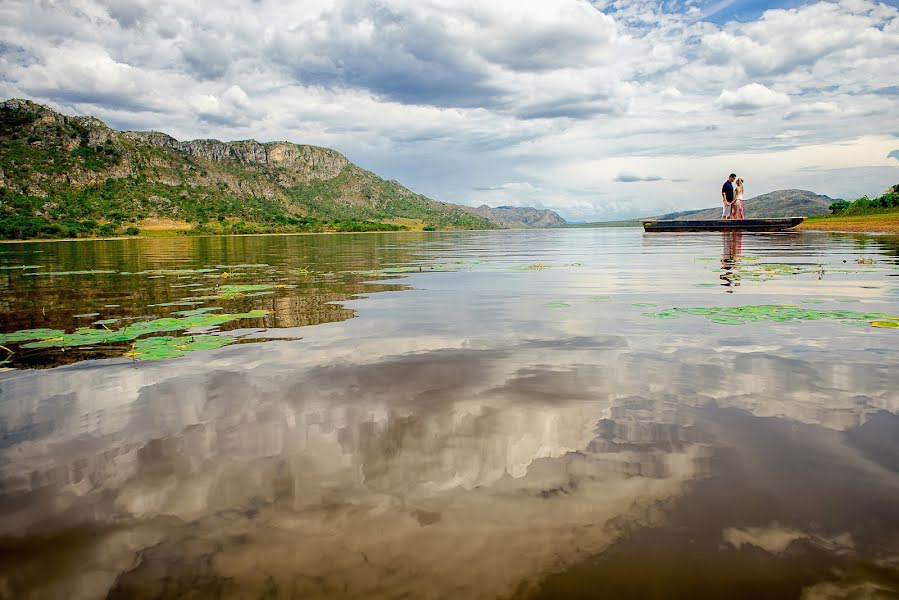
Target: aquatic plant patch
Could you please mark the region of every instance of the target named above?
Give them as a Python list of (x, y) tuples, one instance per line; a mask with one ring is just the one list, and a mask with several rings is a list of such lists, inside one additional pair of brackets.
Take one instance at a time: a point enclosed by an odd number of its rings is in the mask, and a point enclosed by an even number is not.
[(847, 325), (867, 325), (886, 328), (899, 327), (899, 316), (876, 312), (865, 312), (845, 310), (817, 310), (794, 305), (750, 305), (734, 307), (713, 307), (671, 308), (656, 312), (647, 312), (642, 315), (657, 318), (668, 319), (691, 315), (703, 316), (716, 324), (740, 325), (752, 322), (769, 321), (785, 323), (792, 322), (826, 320), (835, 320)]
[(81, 327), (70, 333), (59, 330), (43, 329), (24, 330), (6, 334), (0, 334), (0, 343), (27, 342), (21, 346), (27, 348), (68, 348), (131, 341), (150, 334), (171, 332), (203, 327), (215, 327), (234, 320), (265, 317), (270, 311), (262, 310), (256, 310), (245, 313), (211, 314), (205, 313), (176, 317), (169, 317), (133, 323), (118, 329)]
[(56, 276), (79, 275), (111, 274), (117, 273), (117, 271), (111, 270), (81, 270), (79, 271), (68, 271), (44, 272), (24, 273), (25, 276)]
[(170, 336), (156, 336), (137, 340), (133, 345), (132, 350), (124, 354), (127, 357), (148, 360), (156, 360), (180, 357), (193, 352), (218, 348), (232, 344), (237, 341), (237, 338), (224, 335), (206, 335), (176, 337)]
[(551, 301), (553, 302), (548, 302), (544, 304), (545, 307), (550, 308), (567, 308), (571, 306), (570, 304), (564, 302), (558, 301)]

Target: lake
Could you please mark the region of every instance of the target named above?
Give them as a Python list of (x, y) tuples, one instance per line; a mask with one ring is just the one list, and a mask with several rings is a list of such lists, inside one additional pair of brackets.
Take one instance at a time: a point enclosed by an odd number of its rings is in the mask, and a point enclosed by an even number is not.
[(807, 232), (657, 234), (612, 228), (598, 229), (189, 238), (0, 244), (0, 335), (0, 598), (888, 598), (899, 591), (899, 238)]

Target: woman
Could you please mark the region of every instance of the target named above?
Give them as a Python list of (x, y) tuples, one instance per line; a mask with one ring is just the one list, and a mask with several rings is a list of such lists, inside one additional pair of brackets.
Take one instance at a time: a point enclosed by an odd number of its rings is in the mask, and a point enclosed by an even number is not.
[(734, 202), (732, 204), (732, 211), (731, 218), (740, 219), (744, 219), (743, 200), (743, 179), (741, 178), (736, 179)]

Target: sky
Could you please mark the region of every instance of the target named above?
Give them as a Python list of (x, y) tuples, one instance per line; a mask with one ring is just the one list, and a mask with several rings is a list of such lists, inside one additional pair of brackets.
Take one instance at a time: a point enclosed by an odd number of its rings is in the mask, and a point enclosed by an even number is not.
[(433, 198), (468, 205), (511, 205), (553, 209), (569, 221), (615, 220), (718, 205), (722, 181), (733, 171), (744, 178), (747, 198), (776, 189), (797, 188), (841, 198), (878, 195), (899, 181), (899, 1), (850, 0), (817, 2), (730, 0), (595, 0), (306, 0), (290, 3), (267, 0), (68, 0), (1, 0), (0, 5), (0, 98), (29, 98), (65, 113), (94, 115), (117, 129), (161, 130), (178, 138), (283, 140), (334, 148), (362, 167)]

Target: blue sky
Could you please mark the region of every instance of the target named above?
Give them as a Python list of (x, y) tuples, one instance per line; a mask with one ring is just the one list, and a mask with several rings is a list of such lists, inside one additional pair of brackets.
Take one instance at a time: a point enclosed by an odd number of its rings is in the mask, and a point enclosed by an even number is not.
[(553, 209), (569, 220), (618, 219), (716, 205), (721, 180), (732, 170), (744, 177), (748, 196), (785, 188), (808, 189), (838, 198), (878, 194), (899, 179), (899, 0), (786, 1), (770, 3), (741, 0), (553, 0), (307, 0), (286, 5), (272, 0), (187, 1), (85, 0), (62, 3), (4, 0), (0, 5), (0, 97), (28, 97), (69, 114), (92, 114), (121, 129), (159, 129), (180, 138), (286, 140), (335, 148), (361, 166), (437, 199), (472, 205), (518, 205)]

